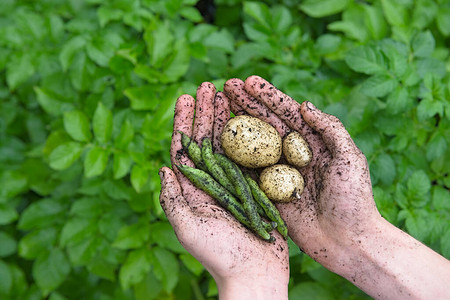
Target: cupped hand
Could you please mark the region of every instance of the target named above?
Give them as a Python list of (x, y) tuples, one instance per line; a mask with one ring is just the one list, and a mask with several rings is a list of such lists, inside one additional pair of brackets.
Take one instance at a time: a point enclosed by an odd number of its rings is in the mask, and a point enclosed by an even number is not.
[(345, 250), (361, 242), (365, 233), (380, 217), (373, 199), (368, 165), (365, 157), (355, 144), (341, 122), (335, 117), (322, 112), (306, 101), (301, 104), (280, 91), (269, 82), (258, 76), (251, 76), (244, 82), (238, 79), (231, 79), (226, 82), (224, 91), (231, 101), (231, 110), (236, 114), (250, 114), (272, 124), (283, 137), (291, 131), (298, 131), (310, 145), (313, 155), (310, 165), (299, 169), (305, 180), (305, 188), (300, 200), (276, 205), (288, 227), (290, 237), (302, 250), (329, 269), (342, 274), (346, 268), (351, 268), (352, 262), (347, 261)]
[[(250, 289), (254, 285), (260, 285), (269, 288), (279, 296), (275, 298), (264, 291), (266, 299), (276, 299), (287, 293), (287, 286), (289, 279), (289, 267), (287, 242), (276, 232), (271, 233), (276, 237), (276, 242), (269, 243), (259, 238), (242, 225), (205, 193), (197, 188), (175, 168), (162, 167), (160, 171), (161, 183), (162, 187), (160, 197), (160, 201), (169, 221), (172, 225), (180, 242), (211, 274), (215, 279), (219, 288), (219, 293), (225, 298), (225, 291), (237, 291), (238, 281), (243, 286)], [(213, 84), (205, 82), (197, 90), (196, 101), (190, 95), (184, 95), (178, 98), (175, 109), (174, 125), (171, 148), (171, 155), (172, 165), (181, 164), (195, 166), (182, 149), (180, 130), (200, 145), (203, 138), (208, 137), (213, 141), (214, 151), (222, 152), (219, 137), (230, 116), (230, 104), (228, 98), (221, 92), (217, 93)], [(263, 291), (261, 287), (254, 288)], [(245, 299), (241, 293), (240, 298)]]

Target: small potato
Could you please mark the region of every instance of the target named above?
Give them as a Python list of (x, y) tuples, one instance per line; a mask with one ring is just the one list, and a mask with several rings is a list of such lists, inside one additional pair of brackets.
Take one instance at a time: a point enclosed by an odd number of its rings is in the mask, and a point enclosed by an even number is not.
[(284, 138), (283, 143), (283, 153), (289, 163), (290, 164), (299, 167), (303, 167), (307, 166), (310, 162), (312, 158), (312, 153), (308, 144), (299, 133), (294, 131), (290, 133)]
[(236, 116), (228, 121), (224, 128), (221, 137), (221, 145), (226, 155), (235, 162), (246, 167), (253, 168), (266, 167), (277, 163), (281, 156), (282, 150), (282, 141), (281, 137), (273, 126), (257, 118), (249, 116)]
[(304, 179), (298, 170), (289, 165), (282, 164), (278, 164), (265, 168), (260, 175), (260, 187), (272, 201), (281, 202), (289, 202), (300, 198), (300, 196), (303, 192), (304, 188)]

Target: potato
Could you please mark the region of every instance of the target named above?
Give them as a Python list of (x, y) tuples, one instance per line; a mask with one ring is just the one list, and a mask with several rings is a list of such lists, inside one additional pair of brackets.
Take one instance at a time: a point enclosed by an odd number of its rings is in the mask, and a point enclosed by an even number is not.
[(281, 156), (282, 150), (282, 141), (281, 137), (273, 126), (257, 118), (249, 116), (236, 116), (228, 121), (224, 128), (221, 137), (221, 145), (226, 155), (235, 162), (243, 166), (251, 168), (256, 168), (269, 166), (277, 163)]
[(289, 202), (300, 198), (300, 196), (303, 192), (304, 188), (304, 180), (299, 171), (290, 165), (282, 164), (277, 164), (266, 168), (260, 173), (259, 184), (261, 189), (272, 201), (281, 202)]
[(284, 138), (283, 143), (283, 153), (287, 161), (292, 165), (299, 167), (304, 167), (308, 165), (312, 158), (312, 153), (308, 144), (299, 133), (294, 131), (290, 133)]

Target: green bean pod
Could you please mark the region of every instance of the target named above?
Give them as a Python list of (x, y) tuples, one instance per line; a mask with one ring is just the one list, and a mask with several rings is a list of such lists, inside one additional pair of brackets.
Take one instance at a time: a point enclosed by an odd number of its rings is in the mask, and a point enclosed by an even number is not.
[[(176, 165), (177, 168), (198, 188), (204, 191), (218, 202), (223, 207), (229, 211), (233, 216), (245, 226), (250, 229), (253, 230), (250, 222), (242, 206), (235, 197), (216, 181), (207, 172), (184, 165)], [(264, 231), (265, 234), (260, 234), (260, 232), (256, 232), (261, 238), (272, 243), (275, 239), (271, 235)]]
[(225, 172), (219, 164), (214, 156), (211, 140), (208, 138), (204, 138), (202, 142), (201, 156), (208, 172), (211, 176), (215, 179), (232, 194), (236, 197), (239, 197), (232, 182), (230, 181)]
[(244, 176), (250, 187), (254, 198), (265, 211), (269, 219), (277, 223), (278, 224), (277, 229), (284, 238), (288, 238), (288, 231), (287, 227), (278, 210), (272, 202), (259, 187), (259, 186), (255, 180), (253, 180), (249, 174), (245, 174)]
[(203, 160), (202, 159), (201, 149), (199, 145), (188, 136), (182, 132), (178, 131), (182, 134), (181, 141), (182, 145), (187, 153), (189, 157), (194, 163), (196, 167), (202, 170), (206, 171), (207, 169), (205, 164)]
[(266, 237), (266, 239), (270, 239), (270, 234), (264, 229), (263, 222), (258, 212), (257, 205), (252, 196), (251, 190), (244, 177), (242, 172), (238, 166), (233, 162), (223, 155), (216, 153), (214, 155), (217, 160), (226, 173), (229, 179), (232, 180), (245, 212), (250, 222), (252, 229), (262, 236)]

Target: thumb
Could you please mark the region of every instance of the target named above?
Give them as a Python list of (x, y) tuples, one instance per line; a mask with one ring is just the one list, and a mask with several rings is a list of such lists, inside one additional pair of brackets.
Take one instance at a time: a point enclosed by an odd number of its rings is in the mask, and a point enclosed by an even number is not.
[(323, 112), (318, 109), (309, 101), (306, 101), (301, 104), (301, 112), (303, 119), (307, 122), (310, 127), (321, 134), (321, 136), (327, 147), (334, 157), (345, 155), (351, 153), (359, 152), (359, 150), (353, 141), (351, 137), (340, 120), (336, 117)]
[(170, 168), (166, 167), (162, 167), (159, 171), (161, 182), (160, 204), (164, 211), (169, 221), (172, 225), (176, 231), (185, 222), (192, 217), (192, 212), (187, 202), (183, 196), (180, 185), (178, 181), (174, 172)]

